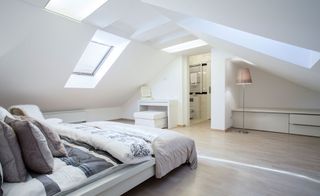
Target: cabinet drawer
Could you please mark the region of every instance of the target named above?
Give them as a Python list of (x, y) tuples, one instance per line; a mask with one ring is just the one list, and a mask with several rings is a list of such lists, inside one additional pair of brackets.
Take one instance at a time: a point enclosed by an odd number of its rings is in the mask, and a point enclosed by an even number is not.
[(307, 125), (316, 126), (320, 126), (320, 115), (302, 115), (294, 114), (290, 114), (290, 124), (301, 125)]
[(312, 126), (295, 125), (291, 124), (290, 127), (290, 128), (289, 132), (293, 134), (307, 135), (310, 136), (318, 136), (319, 138), (320, 134), (320, 127)]

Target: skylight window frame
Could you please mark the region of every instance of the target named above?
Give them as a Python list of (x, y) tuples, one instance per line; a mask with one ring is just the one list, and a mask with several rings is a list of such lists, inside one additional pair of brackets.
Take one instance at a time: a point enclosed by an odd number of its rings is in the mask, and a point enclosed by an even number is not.
[(208, 43), (200, 39), (194, 39), (196, 40), (192, 40), (185, 42), (170, 46), (162, 49), (162, 51), (164, 51), (168, 53), (176, 53), (201, 47), (208, 45)]
[(91, 40), (90, 43), (93, 43), (101, 45), (108, 47), (109, 47), (109, 49), (106, 53), (102, 58), (96, 67), (93, 71), (92, 73), (77, 72), (73, 71), (72, 74), (76, 75), (89, 76), (95, 76), (95, 75), (99, 69), (100, 69), (103, 64), (108, 58), (109, 55), (112, 51), (114, 47), (115, 46), (112, 46), (99, 42)]
[[(108, 0), (104, 0), (88, 1), (86, 5), (81, 7), (81, 9), (80, 9), (74, 5), (72, 6), (64, 4), (62, 8), (61, 6), (61, 2), (53, 0), (49, 0), (46, 4), (44, 8), (46, 11), (65, 17), (74, 21), (80, 22), (82, 21), (91, 15), (106, 3), (108, 2)], [(89, 1), (92, 4), (88, 4)]]
[(113, 46), (113, 49), (109, 51), (111, 52), (109, 54), (102, 63), (101, 67), (97, 70), (94, 76), (72, 74), (72, 71), (70, 75), (64, 86), (64, 88), (83, 89), (90, 89), (95, 88), (108, 71), (113, 65), (124, 51), (130, 43), (131, 41), (127, 39), (99, 29), (94, 33), (90, 41), (94, 41), (105, 44), (109, 46)]

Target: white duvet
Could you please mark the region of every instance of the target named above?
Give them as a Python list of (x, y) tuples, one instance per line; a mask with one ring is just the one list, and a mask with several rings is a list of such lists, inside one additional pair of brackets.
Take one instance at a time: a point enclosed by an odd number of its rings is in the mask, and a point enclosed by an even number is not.
[(185, 163), (189, 163), (191, 168), (193, 169), (197, 168), (197, 154), (194, 140), (176, 132), (168, 130), (148, 127), (124, 124), (115, 122), (102, 121), (79, 124), (60, 124), (55, 126), (59, 134), (66, 136), (72, 139), (84, 142), (98, 149), (106, 151), (116, 158), (124, 163), (129, 164), (137, 163), (150, 160), (152, 155), (154, 155), (156, 162), (156, 177), (160, 178), (164, 176), (174, 169)]
[(97, 149), (106, 151), (119, 160), (124, 163), (129, 164), (133, 164), (143, 162), (151, 159), (153, 154), (152, 143), (157, 135), (153, 134), (148, 134), (144, 132), (138, 128), (132, 128), (132, 126), (127, 126), (123, 124), (110, 122), (91, 122), (93, 123), (73, 124), (65, 124), (67, 123), (53, 125), (54, 127), (59, 134), (67, 137), (74, 140), (83, 142), (88, 144), (92, 146)]

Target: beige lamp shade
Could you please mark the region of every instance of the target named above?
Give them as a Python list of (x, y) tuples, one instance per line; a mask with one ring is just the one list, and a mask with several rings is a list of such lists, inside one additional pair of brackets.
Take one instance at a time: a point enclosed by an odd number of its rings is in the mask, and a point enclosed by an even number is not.
[(237, 79), (236, 83), (237, 85), (241, 85), (252, 84), (252, 80), (249, 68), (240, 68), (238, 71), (237, 75)]

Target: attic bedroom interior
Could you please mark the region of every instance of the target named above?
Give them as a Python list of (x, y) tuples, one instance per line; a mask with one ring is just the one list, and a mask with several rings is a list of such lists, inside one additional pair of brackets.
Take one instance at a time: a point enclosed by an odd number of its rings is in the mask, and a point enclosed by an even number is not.
[(112, 0), (0, 0), (0, 196), (94, 196), (131, 196), (146, 195), (150, 196), (265, 195), (286, 196), (320, 196), (320, 0), (303, 1), (299, 0), (266, 1), (260, 0)]

